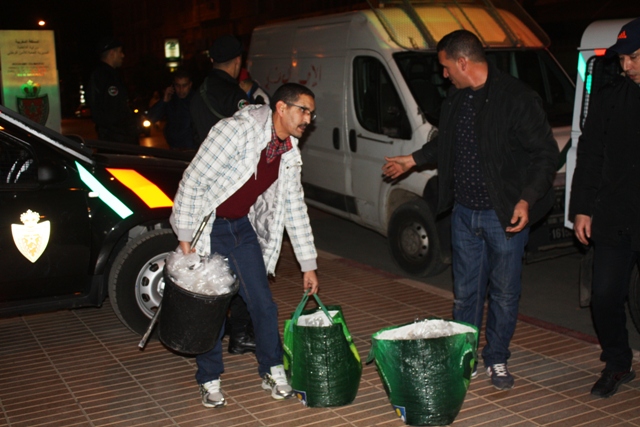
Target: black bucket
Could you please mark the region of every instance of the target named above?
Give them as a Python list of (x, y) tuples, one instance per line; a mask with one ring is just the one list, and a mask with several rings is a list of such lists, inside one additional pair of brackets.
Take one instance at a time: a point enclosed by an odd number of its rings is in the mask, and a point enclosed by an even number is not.
[(178, 352), (188, 354), (199, 354), (206, 353), (214, 347), (219, 336), (226, 316), (231, 298), (236, 294), (239, 286), (237, 280), (232, 287), (232, 292), (222, 295), (204, 295), (191, 292), (179, 286), (173, 282), (165, 267), (163, 272), (165, 285), (162, 300), (162, 309), (159, 318), (159, 338), (163, 344)]

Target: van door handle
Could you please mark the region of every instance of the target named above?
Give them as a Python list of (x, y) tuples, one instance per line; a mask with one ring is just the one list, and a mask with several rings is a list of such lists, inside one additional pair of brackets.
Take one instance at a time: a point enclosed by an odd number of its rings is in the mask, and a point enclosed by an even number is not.
[(350, 150), (353, 152), (357, 152), (357, 139), (355, 130), (351, 129), (349, 133), (349, 142)]
[(340, 137), (339, 128), (334, 128), (333, 131), (333, 145), (336, 150), (339, 150), (340, 148)]
[(387, 141), (379, 139), (373, 138), (360, 134), (358, 134), (357, 137), (369, 140), (386, 144), (393, 144), (393, 140), (389, 140)]

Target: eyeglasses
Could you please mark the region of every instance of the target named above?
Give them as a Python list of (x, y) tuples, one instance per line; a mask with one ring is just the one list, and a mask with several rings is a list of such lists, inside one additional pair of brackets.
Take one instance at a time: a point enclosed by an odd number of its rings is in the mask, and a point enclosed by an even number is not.
[(302, 112), (304, 115), (309, 114), (310, 118), (311, 121), (315, 120), (317, 116), (315, 112), (316, 111), (311, 111), (309, 108), (291, 103), (287, 102), (284, 103), (288, 105), (299, 108)]

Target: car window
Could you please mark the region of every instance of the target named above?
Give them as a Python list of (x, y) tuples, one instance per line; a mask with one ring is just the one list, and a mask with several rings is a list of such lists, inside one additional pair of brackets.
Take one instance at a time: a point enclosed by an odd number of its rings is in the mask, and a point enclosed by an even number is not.
[(35, 157), (29, 147), (15, 140), (12, 136), (5, 132), (0, 132), (0, 186), (4, 187), (17, 185), (32, 184), (37, 184), (37, 168), (35, 164)]
[(383, 64), (376, 58), (365, 56), (354, 57), (353, 76), (354, 86), (353, 84), (355, 108), (358, 121), (363, 128), (372, 132), (396, 138), (411, 139), (411, 132), (408, 119), (398, 93)]

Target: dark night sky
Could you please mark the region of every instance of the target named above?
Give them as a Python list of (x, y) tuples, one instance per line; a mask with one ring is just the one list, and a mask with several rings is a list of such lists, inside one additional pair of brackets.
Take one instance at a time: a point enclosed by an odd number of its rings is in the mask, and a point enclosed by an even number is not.
[[(77, 91), (78, 83), (85, 81), (97, 62), (95, 47), (100, 36), (111, 35), (112, 23), (110, 0), (7, 0), (11, 2), (11, 8), (4, 8), (0, 16), (0, 29), (38, 29), (37, 22), (40, 18), (46, 21), (45, 29), (55, 30), (55, 34), (58, 68), (61, 81), (61, 91)], [(551, 50), (558, 58), (570, 75), (574, 74), (575, 51), (582, 32), (589, 22), (600, 19), (640, 16), (640, 1), (636, 0), (521, 0), (523, 5), (549, 35), (552, 41)], [(76, 105), (66, 107), (75, 109)], [(282, 4), (289, 0), (280, 0)]]
[(0, 13), (0, 28), (24, 30), (40, 29), (36, 22), (41, 19), (47, 23), (42, 29), (53, 30), (55, 35), (56, 51), (63, 112), (68, 114), (77, 107), (77, 93), (79, 84), (85, 80), (97, 62), (95, 47), (100, 36), (110, 34), (112, 30), (110, 8), (107, 0), (32, 0), (28, 1), (20, 0), (11, 0), (11, 13)]

